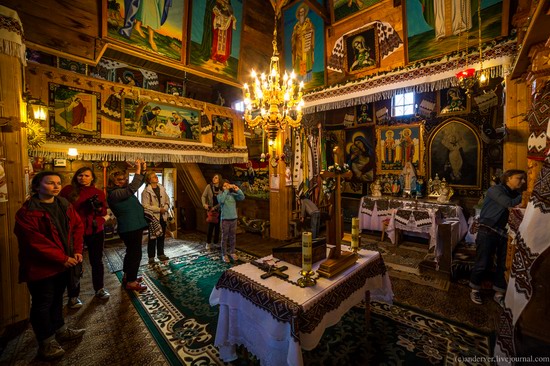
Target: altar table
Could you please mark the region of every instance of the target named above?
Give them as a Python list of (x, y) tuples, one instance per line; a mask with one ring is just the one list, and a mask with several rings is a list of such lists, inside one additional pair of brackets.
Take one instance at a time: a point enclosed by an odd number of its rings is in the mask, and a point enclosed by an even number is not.
[[(276, 266), (288, 265), (287, 273), (291, 282), (275, 277), (270, 277), (264, 280), (259, 277), (265, 273), (254, 265), (246, 263), (232, 268), (223, 273), (210, 296), (210, 305), (220, 305), (217, 329), (214, 345), (218, 347), (223, 361), (229, 362), (237, 359), (236, 345), (243, 345), (260, 360), (261, 365), (274, 366), (288, 365), (298, 366), (303, 364), (301, 348), (311, 350), (317, 346), (326, 328), (336, 324), (347, 311), (362, 301), (369, 292), (372, 300), (391, 302), (393, 298), (390, 280), (383, 260), (379, 253), (361, 249), (357, 263), (334, 278), (318, 278), (315, 287), (301, 288), (294, 284), (300, 276), (300, 268), (280, 260)], [(269, 256), (258, 260), (273, 263), (273, 257)], [(313, 264), (313, 270), (317, 270), (321, 262)], [(350, 249), (342, 245), (342, 249)]]
[[(429, 249), (434, 249), (436, 261), (453, 249), (454, 245), (464, 238), (468, 230), (468, 225), (464, 216), (462, 207), (452, 203), (447, 204), (421, 199), (420, 200), (394, 197), (375, 197), (365, 196), (361, 198), (359, 214), (360, 231), (364, 229), (382, 231), (383, 220), (388, 220), (386, 231), (392, 243), (396, 243), (396, 229), (407, 232), (411, 235), (424, 237), (429, 239)], [(451, 239), (437, 234), (440, 225), (457, 223), (457, 229), (452, 231), (454, 235)], [(452, 244), (450, 248), (446, 247), (446, 243)]]

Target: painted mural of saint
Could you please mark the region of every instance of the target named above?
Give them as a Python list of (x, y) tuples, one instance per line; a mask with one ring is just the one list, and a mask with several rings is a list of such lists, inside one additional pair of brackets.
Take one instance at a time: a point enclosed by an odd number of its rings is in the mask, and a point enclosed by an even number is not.
[(412, 132), (409, 128), (405, 128), (401, 133), (401, 138), (400, 142), (401, 150), (401, 155), (402, 153), (401, 159), (402, 165), (405, 166), (407, 162), (413, 162), (415, 148), (414, 141), (411, 136)]
[(71, 124), (73, 128), (76, 128), (81, 124), (85, 122), (85, 118), (87, 113), (87, 110), (79, 97), (76, 97), (72, 103), (71, 103), (67, 109), (68, 111), (72, 111), (72, 115)]
[(315, 29), (309, 17), (307, 15), (310, 9), (304, 4), (299, 6), (296, 12), (297, 23), (294, 26), (291, 38), (292, 60), (292, 66), (295, 73), (301, 76), (303, 81), (308, 83), (312, 78), (312, 72), (314, 61), (314, 49)]
[[(168, 17), (169, 9), (172, 5), (172, 0), (125, 0), (125, 11), (124, 24), (119, 30), (119, 34), (129, 39), (134, 29), (141, 37), (147, 39), (152, 50), (159, 51), (154, 39), (155, 30), (159, 29), (166, 21)], [(147, 35), (144, 34), (143, 28), (147, 29)]]
[[(472, 9), (477, 9), (477, 2), (482, 0), (452, 0), (449, 14), (451, 15), (451, 29), (453, 36), (469, 30), (472, 26)], [(419, 0), (422, 6), (424, 18), (428, 24), (434, 28), (436, 41), (448, 36), (446, 32), (446, 17), (445, 0)]]

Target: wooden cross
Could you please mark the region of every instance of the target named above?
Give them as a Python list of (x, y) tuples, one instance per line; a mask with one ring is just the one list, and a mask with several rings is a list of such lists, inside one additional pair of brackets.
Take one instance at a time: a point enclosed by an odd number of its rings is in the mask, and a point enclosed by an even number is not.
[(259, 263), (255, 261), (251, 261), (250, 263), (262, 270), (266, 272), (260, 276), (260, 278), (265, 279), (274, 276), (278, 277), (282, 279), (288, 279), (289, 275), (285, 273), (282, 272), (288, 269), (288, 267), (286, 266), (277, 267), (274, 265), (270, 265), (266, 263)]
[[(352, 171), (341, 174), (337, 172), (330, 172), (324, 171), (320, 173), (323, 179), (334, 178), (336, 182), (334, 197), (334, 212), (331, 213), (331, 219), (327, 224), (327, 244), (331, 244), (335, 246), (333, 250), (331, 250), (327, 260), (321, 264), (318, 270), (319, 274), (329, 278), (339, 273), (354, 264), (357, 258), (352, 252), (342, 252), (341, 247), (343, 216), (341, 205), (341, 178), (352, 178)], [(342, 167), (344, 166), (344, 160), (343, 153), (339, 147), (335, 147), (333, 151), (334, 155), (334, 163)]]
[(327, 244), (335, 245), (335, 248), (330, 258), (339, 258), (341, 251), (341, 242), (342, 236), (343, 217), (341, 205), (341, 178), (352, 178), (352, 173), (351, 171), (341, 174), (333, 172), (323, 171), (321, 174), (322, 179), (335, 178), (336, 184), (334, 195), (334, 212), (331, 213), (331, 219), (327, 224), (327, 228), (329, 232), (329, 236), (327, 239)]

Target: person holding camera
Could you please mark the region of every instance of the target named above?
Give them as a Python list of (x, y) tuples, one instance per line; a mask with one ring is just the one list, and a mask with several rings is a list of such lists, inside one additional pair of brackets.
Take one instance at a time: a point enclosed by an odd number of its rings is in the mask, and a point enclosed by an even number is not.
[(61, 190), (61, 177), (59, 173), (51, 171), (41, 171), (33, 177), (31, 183), (32, 195), (16, 213), (14, 232), (18, 240), (19, 248), (19, 282), (26, 282), (31, 296), (30, 322), (39, 345), (38, 356), (49, 361), (61, 357), (66, 353), (58, 342), (74, 340), (83, 337), (85, 329), (68, 328), (65, 324), (63, 314), (63, 296), (71, 269), (82, 263), (82, 257), (84, 226), (74, 207), (64, 198), (58, 197)]
[[(219, 213), (219, 204), (217, 199), (217, 195), (221, 192), (222, 178), (220, 174), (216, 174), (212, 177), (212, 181), (205, 188), (202, 195), (201, 200), (204, 208), (208, 211), (214, 211)], [(217, 222), (208, 222), (208, 226), (206, 246), (206, 250), (210, 250), (212, 243), (212, 236), (213, 238), (213, 244), (217, 245), (219, 241), (220, 235), (220, 221), (218, 217)]]
[(141, 292), (146, 290), (147, 286), (142, 283), (143, 278), (137, 276), (142, 254), (142, 241), (143, 231), (149, 226), (145, 218), (144, 209), (135, 194), (144, 182), (146, 166), (146, 162), (140, 159), (136, 159), (135, 164), (135, 174), (132, 181), (129, 185), (124, 171), (115, 171), (110, 174), (107, 201), (111, 210), (116, 217), (118, 225), (117, 230), (126, 247), (126, 253), (123, 262), (123, 272), (124, 272), (122, 284), (128, 290)]
[(221, 217), (221, 229), (222, 233), (221, 248), (222, 260), (227, 263), (230, 261), (229, 257), (237, 262), (238, 258), (235, 251), (237, 220), (237, 214), (236, 201), (241, 201), (245, 199), (244, 193), (240, 190), (238, 186), (230, 184), (229, 180), (225, 180), (222, 188), (223, 190), (218, 194), (217, 199), (220, 205)]
[(155, 251), (159, 260), (164, 261), (169, 260), (169, 257), (164, 254), (164, 245), (168, 216), (168, 212), (170, 205), (170, 200), (166, 192), (166, 190), (159, 182), (159, 180), (155, 172), (150, 172), (146, 174), (147, 185), (141, 196), (141, 201), (144, 208), (150, 210), (159, 222), (162, 228), (162, 235), (151, 238), (151, 230), (149, 230), (148, 239), (148, 260), (149, 264), (155, 264)]
[[(84, 224), (84, 244), (88, 247), (89, 261), (91, 266), (93, 287), (95, 292), (95, 296), (103, 300), (107, 300), (110, 296), (109, 292), (104, 288), (104, 266), (103, 262), (104, 240), (105, 236), (104, 231), (104, 218), (107, 214), (106, 203), (106, 198), (103, 191), (95, 187), (96, 179), (96, 175), (90, 167), (82, 167), (75, 172), (70, 185), (65, 186), (60, 192), (60, 196), (66, 198), (73, 206)], [(80, 289), (80, 282), (69, 281), (68, 292), (69, 297), (68, 308), (77, 309), (81, 307), (83, 302), (79, 299)]]

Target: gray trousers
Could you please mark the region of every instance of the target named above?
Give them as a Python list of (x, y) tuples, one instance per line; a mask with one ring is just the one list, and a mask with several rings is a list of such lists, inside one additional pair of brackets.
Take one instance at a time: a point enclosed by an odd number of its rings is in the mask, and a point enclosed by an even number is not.
[(222, 233), (221, 238), (221, 252), (222, 256), (236, 253), (235, 252), (236, 234), (237, 223), (237, 219), (230, 220), (222, 220), (221, 228)]

